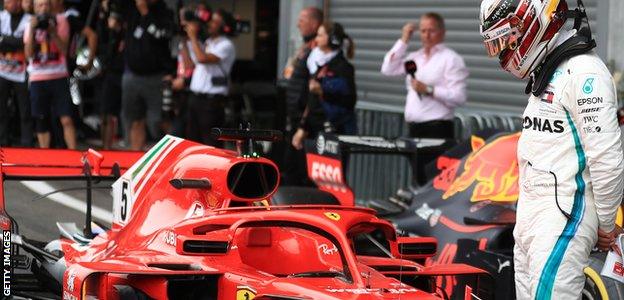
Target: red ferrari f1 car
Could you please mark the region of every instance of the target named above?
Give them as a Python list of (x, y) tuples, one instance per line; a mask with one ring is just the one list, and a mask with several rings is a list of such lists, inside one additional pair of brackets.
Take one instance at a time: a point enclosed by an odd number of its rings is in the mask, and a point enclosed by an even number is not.
[[(87, 196), (86, 229), (80, 230), (75, 224), (57, 223), (62, 238), (47, 242), (33, 241), (19, 234), (17, 225), (5, 208), (4, 191), (0, 189), (0, 216), (5, 244), (11, 242), (5, 249), (5, 285), (8, 274), (12, 288), (10, 294), (19, 299), (202, 299), (235, 300), (358, 299), (446, 299), (444, 291), (436, 287), (434, 277), (469, 274), (470, 279), (464, 281), (466, 299), (487, 296), (479, 288), (478, 281), (488, 277), (487, 273), (477, 268), (459, 264), (449, 264), (425, 267), (418, 262), (436, 254), (436, 239), (424, 237), (399, 237), (391, 223), (378, 218), (371, 209), (331, 205), (271, 206), (270, 201), (278, 186), (280, 173), (274, 163), (257, 155), (253, 150), (254, 140), (274, 140), (279, 135), (275, 132), (240, 130), (214, 130), (221, 139), (237, 140), (239, 152), (213, 148), (170, 136), (164, 138), (146, 153), (113, 152), (19, 149), (0, 149), (0, 180), (48, 180), (77, 179), (86, 181), (88, 187), (97, 180), (113, 180), (113, 217), (111, 230), (90, 221), (90, 196)], [(369, 234), (376, 231), (383, 232), (386, 252), (376, 256), (360, 255), (355, 240), (367, 239)], [(16, 272), (29, 265), (29, 272)]]
[[(368, 201), (367, 205), (376, 209), (379, 216), (388, 219), (402, 235), (417, 236), (434, 236), (438, 241), (440, 250), (425, 262), (427, 266), (451, 263), (465, 263), (487, 271), (494, 276), (494, 299), (511, 299), (515, 298), (512, 249), (514, 244), (512, 232), (515, 221), (515, 204), (518, 198), (518, 171), (516, 152), (519, 133), (503, 133), (489, 130), (473, 135), (469, 140), (450, 148), (436, 160), (430, 171), (430, 181), (422, 187), (413, 186), (387, 198)], [(388, 139), (377, 137), (339, 136), (322, 133), (316, 141), (306, 144), (308, 175), (322, 190), (329, 192), (344, 206), (353, 206), (356, 200), (343, 164), (351, 154), (366, 155), (404, 155), (411, 161), (420, 152), (441, 152), (447, 141), (434, 139)], [(582, 299), (622, 299), (624, 295), (624, 285), (612, 279), (600, 275), (606, 252), (593, 252), (590, 258), (590, 264), (585, 270), (586, 282)], [(443, 286), (447, 293), (454, 296), (462, 293), (453, 277), (438, 277), (438, 285)], [(617, 220), (618, 224), (622, 224), (623, 216), (621, 208)], [(355, 172), (376, 172), (360, 169)]]

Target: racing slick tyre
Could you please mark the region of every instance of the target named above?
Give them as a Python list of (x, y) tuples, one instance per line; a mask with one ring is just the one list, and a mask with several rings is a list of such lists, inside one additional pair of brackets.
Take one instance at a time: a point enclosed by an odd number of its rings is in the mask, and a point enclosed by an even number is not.
[(593, 252), (589, 258), (589, 264), (584, 271), (586, 279), (582, 294), (582, 299), (587, 300), (596, 300), (600, 299), (604, 300), (611, 299), (624, 299), (624, 284), (610, 278), (606, 277), (600, 275), (606, 256), (607, 252)]
[(329, 193), (312, 187), (304, 187), (284, 186), (278, 188), (272, 199), (272, 205), (312, 205), (316, 204), (321, 205), (340, 205), (340, 203), (336, 197)]

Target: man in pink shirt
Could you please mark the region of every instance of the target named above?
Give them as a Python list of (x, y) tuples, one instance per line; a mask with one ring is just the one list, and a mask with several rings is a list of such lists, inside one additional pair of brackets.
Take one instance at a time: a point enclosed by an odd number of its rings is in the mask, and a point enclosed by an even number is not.
[[(445, 26), (443, 18), (438, 13), (427, 13), (421, 17), (419, 27), (420, 37), (422, 48), (415, 52), (407, 53), (408, 45), (413, 33), (416, 29), (416, 24), (410, 23), (404, 25), (401, 39), (399, 39), (385, 56), (381, 70), (384, 75), (393, 76), (406, 75), (406, 83), (407, 95), (404, 116), (409, 128), (409, 136), (421, 138), (439, 138), (454, 139), (454, 111), (456, 107), (466, 102), (466, 80), (469, 73), (462, 58), (454, 51), (443, 44), (445, 36)], [(428, 181), (425, 172), (425, 165), (434, 160), (440, 153), (418, 154), (416, 170), (417, 177), (414, 181), (421, 185)], [(413, 74), (407, 74), (405, 64), (413, 60), (418, 70)]]
[[(408, 44), (417, 25), (408, 22), (403, 28), (402, 36), (385, 56), (381, 70), (384, 75), (392, 76), (407, 75), (406, 79), (407, 97), (405, 109), (405, 119), (408, 124), (411, 137), (430, 137), (453, 138), (454, 134), (453, 120), (455, 108), (466, 101), (466, 80), (468, 76), (468, 71), (462, 58), (454, 51), (443, 44), (445, 33), (444, 19), (438, 13), (427, 13), (421, 17), (419, 29), (422, 48), (415, 52), (407, 54)], [(413, 77), (406, 73), (404, 65), (405, 61), (415, 61), (418, 70)]]
[(50, 131), (51, 115), (60, 117), (65, 141), (69, 149), (76, 149), (76, 137), (74, 125), (71, 117), (72, 111), (71, 97), (69, 91), (68, 75), (66, 60), (66, 54), (69, 37), (69, 25), (65, 17), (60, 14), (55, 16), (51, 14), (51, 0), (35, 0), (34, 5), (35, 16), (31, 17), (31, 22), (24, 35), (25, 53), (29, 61), (28, 69), (30, 86), (30, 96), (32, 107), (32, 114), (34, 118), (39, 146), (43, 148), (50, 148)]

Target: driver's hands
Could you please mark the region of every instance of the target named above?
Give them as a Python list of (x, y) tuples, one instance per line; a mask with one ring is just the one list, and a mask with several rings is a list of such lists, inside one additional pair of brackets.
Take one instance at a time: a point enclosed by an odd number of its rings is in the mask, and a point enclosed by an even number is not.
[(606, 232), (598, 228), (598, 237), (597, 248), (604, 251), (612, 250), (619, 254), (617, 255), (622, 255), (621, 249), (617, 246), (616, 239), (623, 231), (621, 227), (616, 224), (614, 228), (611, 232)]

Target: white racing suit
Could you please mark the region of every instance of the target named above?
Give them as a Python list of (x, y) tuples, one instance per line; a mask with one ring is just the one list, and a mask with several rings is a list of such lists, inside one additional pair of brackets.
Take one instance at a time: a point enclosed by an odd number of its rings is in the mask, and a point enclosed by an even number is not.
[(623, 193), (623, 153), (620, 138), (621, 133), (616, 116), (616, 89), (610, 73), (599, 57), (593, 52), (573, 57), (561, 63), (554, 73), (546, 90), (540, 97), (531, 96), (523, 116), (523, 130), (518, 146), (518, 153), (520, 194), (517, 209), (517, 222), (514, 231), (515, 242), (514, 253), (516, 293), (519, 299), (579, 299), (585, 282), (583, 269), (588, 265), (588, 258), (592, 249), (596, 244), (598, 227), (607, 232), (613, 231), (617, 210)]

